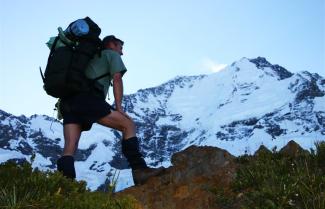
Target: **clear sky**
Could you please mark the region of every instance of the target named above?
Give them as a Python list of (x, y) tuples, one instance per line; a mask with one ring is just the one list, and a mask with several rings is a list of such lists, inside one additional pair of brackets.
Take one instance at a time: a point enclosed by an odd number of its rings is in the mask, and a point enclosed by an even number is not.
[[(305, 70), (325, 76), (325, 0), (159, 0), (153, 1), (147, 0), (125, 1), (95, 0), (90, 1), (76, 0), (58, 0), (54, 1), (42, 0), (0, 0), (0, 109), (16, 115), (46, 114), (52, 116), (54, 104), (56, 100), (46, 95), (42, 88), (42, 82), (39, 73), (39, 66), (45, 69), (47, 59), (49, 51), (45, 44), (50, 37), (57, 35), (57, 27), (61, 26), (65, 28), (73, 20), (89, 16), (102, 28), (102, 36), (113, 34), (125, 41), (123, 60), (128, 70), (124, 77), (125, 93), (130, 94), (140, 89), (156, 86), (169, 80), (179, 75), (191, 75), (208, 74), (243, 57), (252, 58), (263, 56), (273, 64), (278, 64), (293, 72), (297, 72)], [(111, 101), (113, 96), (111, 92)]]

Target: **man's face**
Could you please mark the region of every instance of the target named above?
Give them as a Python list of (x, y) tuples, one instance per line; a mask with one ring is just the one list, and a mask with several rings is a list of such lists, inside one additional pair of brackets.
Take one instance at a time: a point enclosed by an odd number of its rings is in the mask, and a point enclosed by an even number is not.
[(123, 47), (121, 43), (119, 42), (110, 42), (109, 44), (109, 48), (117, 52), (122, 56), (123, 54)]

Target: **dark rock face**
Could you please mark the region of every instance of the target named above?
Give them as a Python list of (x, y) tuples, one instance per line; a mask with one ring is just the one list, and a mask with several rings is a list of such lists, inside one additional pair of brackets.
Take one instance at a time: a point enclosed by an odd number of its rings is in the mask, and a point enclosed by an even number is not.
[(323, 84), (321, 79), (319, 75), (317, 74), (312, 74), (308, 72), (305, 71), (300, 74), (297, 75), (297, 79), (293, 82), (290, 84), (289, 89), (291, 92), (296, 94), (295, 103), (300, 103), (306, 101), (311, 102), (310, 100), (314, 99), (316, 97), (323, 97), (325, 94), (324, 90), (321, 90), (320, 87), (322, 87), (322, 89), (324, 89), (325, 85)]
[[(0, 110), (0, 117), (2, 121), (8, 121), (5, 123), (0, 123), (0, 147), (9, 150), (16, 151), (26, 156), (26, 157), (31, 156), (37, 153), (44, 157), (49, 159), (52, 164), (47, 166), (50, 169), (56, 169), (56, 163), (57, 159), (61, 156), (63, 150), (59, 144), (62, 139), (59, 138), (53, 139), (46, 137), (42, 132), (42, 130), (37, 130), (37, 131), (30, 129), (30, 120), (37, 117), (37, 115), (34, 115), (29, 118), (22, 116), (17, 117)], [(83, 161), (87, 159), (96, 146), (94, 145), (85, 150), (80, 149), (76, 152), (75, 159), (77, 161)], [(52, 122), (57, 122), (56, 120), (45, 115), (43, 119)], [(19, 161), (26, 161), (26, 159), (19, 159)]]
[(24, 154), (26, 154), (31, 153), (32, 149), (23, 139), (25, 139), (28, 137), (27, 134), (28, 125), (26, 124), (27, 120), (25, 116), (23, 116), (17, 117), (0, 110), (0, 115), (1, 121), (8, 121), (5, 123), (1, 122), (0, 125), (0, 148), (4, 148), (9, 150), (13, 150), (15, 149), (11, 147), (11, 140), (20, 139), (22, 139), (18, 143), (18, 151), (20, 151)]
[(3, 139), (9, 139), (22, 138), (26, 138), (27, 136), (26, 129), (28, 128), (26, 124), (22, 123), (16, 118), (15, 117), (11, 119), (13, 122), (13, 124), (9, 123), (10, 124), (0, 124), (0, 138)]
[(28, 154), (32, 154), (37, 151), (40, 154), (46, 158), (48, 157), (52, 163), (52, 165), (48, 168), (54, 169), (56, 164), (57, 159), (59, 158), (61, 154), (63, 149), (59, 146), (57, 142), (56, 142), (52, 139), (46, 137), (41, 133), (43, 132), (35, 132), (31, 134), (31, 138), (33, 138), (36, 145), (35, 150), (31, 150), (32, 152)]
[(219, 140), (231, 141), (243, 139), (243, 138), (248, 137), (252, 134), (253, 131), (256, 127), (257, 122), (258, 124), (259, 119), (255, 118), (249, 118), (245, 120), (235, 121), (234, 121), (229, 124), (221, 126), (222, 131), (217, 132), (216, 134), (216, 138)]
[(264, 57), (258, 57), (254, 59), (250, 59), (250, 62), (254, 63), (257, 67), (257, 68), (262, 69), (266, 67), (270, 67), (276, 74), (277, 75), (279, 80), (282, 80), (290, 77), (294, 74), (284, 68), (278, 65), (273, 65), (267, 61)]
[(78, 161), (85, 161), (90, 156), (92, 152), (97, 146), (96, 144), (92, 144), (89, 148), (85, 149), (78, 149), (75, 154), (75, 160)]
[(267, 61), (264, 57), (258, 57), (254, 59), (250, 59), (250, 62), (254, 63), (255, 65), (256, 63), (257, 68), (271, 67), (273, 65)]
[(129, 168), (129, 167), (128, 163), (126, 159), (123, 155), (121, 149), (121, 143), (119, 139), (115, 140), (117, 141), (114, 141), (113, 149), (112, 151), (116, 154), (112, 157), (114, 158), (109, 162), (110, 165), (116, 169), (125, 169)]
[(297, 93), (296, 97), (296, 101), (299, 102), (300, 102), (307, 99), (312, 99), (316, 97), (321, 97), (325, 95), (323, 91), (321, 91), (316, 83), (316, 81), (313, 77), (310, 81), (306, 81), (302, 86), (301, 84), (302, 89)]
[(325, 135), (325, 112), (318, 112), (317, 111), (316, 116), (319, 126), (317, 125), (314, 130), (318, 130), (319, 128), (323, 129), (321, 130), (323, 135)]
[(12, 115), (2, 110), (0, 110), (0, 120), (2, 121), (6, 119), (8, 117)]
[[(174, 125), (164, 124), (166, 125), (158, 125), (157, 121), (163, 117), (167, 117), (170, 121), (175, 122), (182, 120), (182, 116), (178, 114), (169, 114), (166, 112), (168, 99), (171, 95), (176, 87), (184, 88), (185, 87), (191, 87), (191, 82), (202, 79), (207, 76), (202, 75), (198, 76), (178, 77), (157, 87), (139, 90), (136, 94), (128, 95), (124, 96), (123, 105), (127, 112), (136, 116), (134, 120), (138, 129), (142, 131), (139, 137), (140, 141), (140, 146), (144, 155), (152, 160), (151, 166), (156, 166), (160, 163), (166, 160), (169, 160), (170, 156), (174, 153), (181, 150), (184, 146), (183, 139), (188, 136), (188, 132), (182, 130)], [(149, 108), (145, 105), (137, 112), (134, 105), (140, 102), (145, 104), (150, 102), (150, 98), (157, 98), (159, 105), (153, 109)], [(123, 162), (122, 163), (124, 169), (126, 164), (119, 150), (111, 163), (116, 166), (121, 167), (116, 164)]]
[(116, 169), (125, 169), (129, 168), (129, 165), (125, 157), (120, 153), (116, 153), (113, 157), (113, 158), (109, 163), (110, 165)]
[(266, 128), (266, 132), (271, 135), (274, 140), (277, 136), (279, 136), (285, 132), (285, 130), (280, 128), (280, 126), (276, 124), (271, 124), (273, 123), (267, 125), (269, 126)]
[(273, 65), (273, 68), (272, 69), (276, 72), (280, 79), (281, 80), (291, 77), (294, 74), (288, 71), (284, 68), (278, 65)]

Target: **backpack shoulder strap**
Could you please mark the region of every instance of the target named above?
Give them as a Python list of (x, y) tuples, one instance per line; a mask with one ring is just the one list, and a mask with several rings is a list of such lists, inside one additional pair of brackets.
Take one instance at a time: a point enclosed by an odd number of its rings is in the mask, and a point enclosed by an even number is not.
[(96, 81), (109, 75), (110, 75), (109, 71), (108, 73), (106, 73), (100, 76), (93, 79), (93, 81)]

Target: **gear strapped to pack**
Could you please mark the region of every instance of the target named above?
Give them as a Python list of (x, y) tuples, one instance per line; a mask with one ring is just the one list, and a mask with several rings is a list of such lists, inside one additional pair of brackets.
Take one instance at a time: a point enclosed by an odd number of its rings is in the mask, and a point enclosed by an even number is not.
[(60, 26), (58, 29), (59, 33), (56, 37), (52, 37), (47, 44), (51, 49), (44, 75), (41, 69), (40, 70), (44, 85), (43, 87), (47, 94), (57, 98), (63, 98), (82, 93), (90, 93), (98, 96), (105, 97), (100, 87), (96, 85), (98, 80), (109, 75), (109, 72), (94, 79), (87, 78), (85, 74), (85, 70), (89, 62), (98, 52), (99, 56), (102, 49), (101, 39), (99, 37), (101, 30), (96, 23), (92, 21), (89, 17), (77, 20), (70, 24), (64, 32)]

